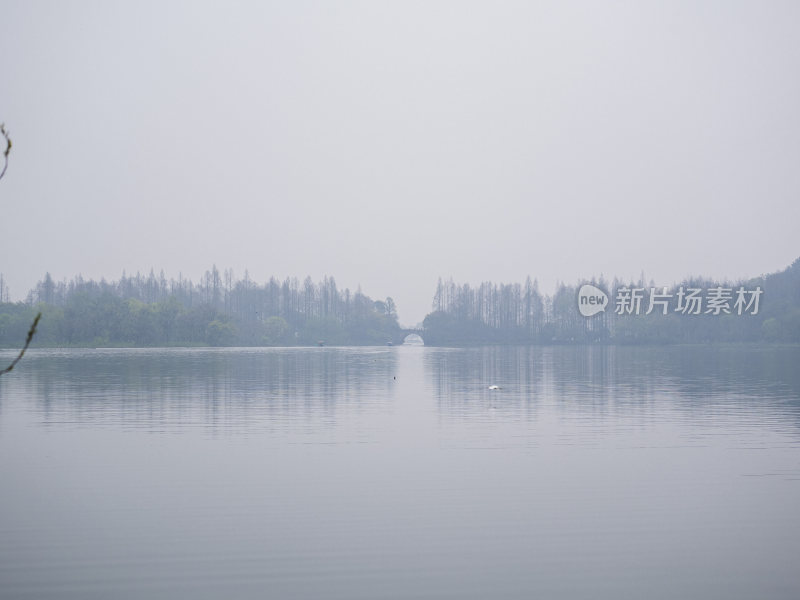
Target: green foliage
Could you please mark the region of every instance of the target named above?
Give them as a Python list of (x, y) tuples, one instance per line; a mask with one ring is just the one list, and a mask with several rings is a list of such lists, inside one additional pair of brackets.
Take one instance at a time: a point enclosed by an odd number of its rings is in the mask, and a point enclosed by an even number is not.
[(236, 329), (231, 323), (222, 321), (215, 319), (208, 324), (206, 328), (206, 340), (209, 345), (214, 346), (230, 346), (234, 344), (236, 340)]
[(287, 345), (290, 340), (289, 335), (290, 331), (290, 327), (287, 321), (281, 317), (275, 316), (267, 318), (264, 324), (264, 334), (262, 338), (262, 343), (268, 346)]
[(299, 337), (299, 341), (305, 345), (313, 345), (319, 342), (323, 342), (330, 345), (345, 345), (349, 344), (348, 333), (344, 326), (333, 318), (327, 317), (322, 318), (314, 318), (307, 321), (301, 331)]
[(263, 286), (256, 285), (247, 277), (237, 283), (228, 271), (222, 277), (214, 267), (198, 286), (186, 280), (168, 281), (162, 276), (124, 277), (117, 282), (84, 281), (79, 277), (70, 282), (56, 282), (47, 274), (29, 295), (28, 303), (0, 303), (0, 346), (17, 346), (26, 333), (38, 310), (45, 314), (35, 340), (36, 345), (55, 346), (74, 346), (277, 345), (315, 344), (322, 339), (327, 344), (383, 344), (396, 338), (399, 331), (395, 304), (390, 298), (377, 303), (359, 292), (339, 291), (333, 279), (327, 278), (317, 285), (308, 278), (301, 288), (297, 280), (276, 281), (272, 279)]

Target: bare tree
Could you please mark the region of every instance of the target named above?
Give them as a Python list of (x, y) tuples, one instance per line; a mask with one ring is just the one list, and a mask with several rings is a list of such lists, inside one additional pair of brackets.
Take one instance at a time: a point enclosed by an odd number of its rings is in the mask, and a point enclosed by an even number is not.
[[(42, 316), (42, 312), (38, 312), (28, 332), (24, 346), (16, 358), (12, 361), (8, 367), (0, 371), (0, 376), (13, 370), (17, 363), (21, 360), (29, 346), (36, 332), (36, 329)], [(8, 165), (8, 159), (12, 145), (12, 143), (4, 124), (0, 124), (0, 133), (5, 140), (6, 146), (3, 154), (4, 158), (4, 165), (2, 171), (0, 171), (0, 180), (5, 175)]]

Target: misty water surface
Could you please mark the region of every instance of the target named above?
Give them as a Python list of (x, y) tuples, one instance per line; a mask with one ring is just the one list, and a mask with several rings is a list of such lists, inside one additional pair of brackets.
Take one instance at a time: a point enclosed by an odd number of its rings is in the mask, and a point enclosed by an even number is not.
[(441, 349), (406, 346), (390, 348), (208, 349), (32, 351), (12, 374), (0, 378), (0, 598), (534, 598), (800, 598), (800, 385), (798, 348), (717, 347), (625, 348), (503, 348)]

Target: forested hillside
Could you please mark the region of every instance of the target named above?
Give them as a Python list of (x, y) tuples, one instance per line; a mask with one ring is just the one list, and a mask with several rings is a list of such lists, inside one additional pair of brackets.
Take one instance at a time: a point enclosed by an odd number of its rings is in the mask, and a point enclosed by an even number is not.
[[(575, 343), (598, 342), (621, 343), (685, 343), (762, 341), (800, 343), (800, 258), (783, 271), (741, 282), (721, 282), (710, 279), (689, 279), (664, 291), (652, 282), (588, 281), (572, 285), (561, 284), (552, 296), (542, 294), (530, 278), (523, 284), (495, 284), (486, 281), (477, 287), (440, 280), (434, 296), (433, 312), (424, 319), (424, 337), (426, 344), (437, 345), (500, 343)], [(698, 314), (676, 310), (677, 298), (691, 289), (710, 292), (722, 286), (730, 296), (725, 311), (701, 306)], [(583, 283), (591, 283), (608, 292), (610, 304), (607, 310), (589, 318), (582, 316), (577, 309), (578, 290)], [(615, 299), (629, 289), (641, 289), (640, 314), (615, 311)], [(760, 289), (757, 311), (754, 304), (740, 314), (735, 303), (739, 287), (748, 292)], [(666, 315), (656, 299), (662, 295), (672, 300)], [(654, 310), (647, 314), (654, 291)]]
[(396, 338), (398, 329), (397, 312), (393, 300), (374, 301), (359, 291), (339, 290), (333, 278), (327, 277), (317, 284), (307, 277), (301, 284), (297, 279), (277, 280), (273, 278), (262, 285), (252, 281), (247, 274), (237, 281), (230, 270), (220, 273), (214, 266), (197, 285), (183, 278), (167, 280), (163, 274), (123, 276), (117, 281), (91, 281), (78, 277), (68, 282), (55, 282), (48, 273), (23, 303), (0, 303), (0, 346), (18, 346), (37, 311), (44, 312), (33, 346), (69, 346), (268, 345), (351, 344), (384, 344)]

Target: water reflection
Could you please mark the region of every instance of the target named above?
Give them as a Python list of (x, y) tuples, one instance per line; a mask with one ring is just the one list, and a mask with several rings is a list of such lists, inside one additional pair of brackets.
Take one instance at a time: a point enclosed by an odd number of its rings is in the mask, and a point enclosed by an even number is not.
[[(568, 418), (589, 418), (596, 424), (605, 417), (623, 421), (671, 419), (710, 424), (719, 419), (746, 418), (753, 424), (769, 424), (775, 427), (800, 427), (800, 347), (758, 347), (746, 346), (622, 347), (586, 346), (582, 347), (492, 347), (434, 350), (425, 354), (425, 367), (434, 389), (438, 406), (443, 417), (457, 420), (484, 419), (488, 408), (496, 416), (505, 414), (517, 418), (530, 418), (545, 406)], [(495, 391), (490, 389), (494, 384), (503, 388)]]
[(659, 348), (552, 347), (447, 349), (397, 347), (204, 350), (34, 351), (14, 375), (0, 379), (0, 597), (315, 598), (447, 597), (452, 598), (740, 598), (800, 596), (800, 578), (792, 557), (800, 556), (800, 429), (796, 348), (715, 347)]
[(120, 424), (124, 426), (167, 429), (173, 426), (244, 426), (275, 421), (327, 424), (334, 422), (339, 411), (358, 411), (368, 408), (379, 409), (392, 394), (394, 375), (397, 369), (395, 352), (384, 349), (297, 348), (293, 349), (182, 349), (37, 351), (26, 356), (26, 365), (15, 376), (0, 379), (0, 401), (24, 400), (44, 424)]

